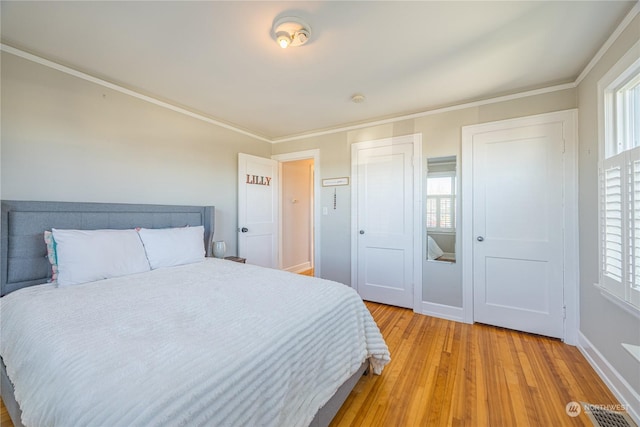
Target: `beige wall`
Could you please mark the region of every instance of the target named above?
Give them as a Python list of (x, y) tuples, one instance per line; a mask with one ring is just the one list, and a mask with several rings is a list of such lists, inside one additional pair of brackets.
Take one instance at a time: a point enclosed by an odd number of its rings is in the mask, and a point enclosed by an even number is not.
[(626, 312), (603, 297), (598, 288), (593, 285), (599, 282), (598, 271), (598, 152), (598, 118), (597, 83), (612, 66), (625, 54), (630, 47), (640, 39), (640, 17), (637, 16), (580, 84), (578, 88), (579, 110), (579, 190), (580, 264), (580, 330), (596, 349), (626, 380), (636, 393), (640, 393), (640, 364), (626, 351), (622, 348), (621, 343), (640, 345), (640, 320)]
[[(423, 116), (419, 118), (272, 145), (166, 109), (2, 52), (2, 100), (1, 190), (3, 199), (180, 204), (214, 204), (217, 209), (217, 240), (227, 240), (229, 254), (236, 253), (237, 191), (236, 186), (237, 152), (265, 156), (319, 148), (321, 178), (343, 177), (351, 174), (351, 143), (416, 133), (422, 133), (424, 158), (460, 155), (461, 126), (577, 107), (575, 91), (570, 89), (498, 103)], [(350, 186), (322, 188), (318, 197), (327, 214), (319, 219), (321, 234), (321, 269), (323, 277), (349, 284), (351, 280), (350, 239), (351, 225)], [(422, 286), (424, 300), (459, 307), (462, 303), (459, 264), (457, 271), (447, 283), (425, 276)], [(334, 190), (336, 195), (335, 210), (333, 202)]]
[[(575, 108), (577, 104), (575, 89), (568, 89), (494, 104), (428, 115), (420, 118), (305, 139), (274, 144), (272, 154), (280, 154), (311, 149), (320, 149), (320, 170), (322, 179), (349, 176), (351, 171), (351, 147), (352, 143), (417, 133), (422, 133), (424, 158), (455, 155), (459, 157), (461, 150), (461, 126)], [(351, 267), (350, 230), (351, 224), (350, 187), (337, 187), (337, 208), (333, 209), (333, 188), (322, 188), (320, 198), (322, 206), (328, 208), (328, 215), (322, 217), (321, 233), (322, 275), (327, 278), (349, 284), (351, 280)], [(448, 269), (446, 281), (423, 274), (423, 300), (431, 302), (462, 307), (461, 262)]]
[(237, 153), (241, 152), (268, 157), (271, 153), (271, 145), (186, 116), (2, 52), (1, 65), (1, 195), (3, 199), (208, 205), (216, 205), (216, 240), (227, 240), (229, 254), (236, 253), (237, 193)]

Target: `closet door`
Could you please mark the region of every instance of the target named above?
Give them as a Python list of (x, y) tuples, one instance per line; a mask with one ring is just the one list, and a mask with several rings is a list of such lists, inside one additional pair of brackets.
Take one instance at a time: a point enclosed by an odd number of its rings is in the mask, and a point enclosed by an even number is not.
[(477, 134), (473, 138), (473, 218), (473, 235), (465, 237), (473, 240), (473, 283), (474, 321), (554, 337), (562, 338), (564, 330), (563, 223), (563, 123), (556, 121), (531, 125), (520, 125), (510, 122), (506, 128)]
[(413, 308), (414, 292), (414, 236), (421, 233), (414, 230), (414, 171), (413, 164), (414, 142), (406, 139), (392, 140), (353, 144), (352, 157), (353, 167), (354, 215), (353, 226), (355, 254), (352, 263), (353, 279), (356, 288), (363, 299), (402, 307)]

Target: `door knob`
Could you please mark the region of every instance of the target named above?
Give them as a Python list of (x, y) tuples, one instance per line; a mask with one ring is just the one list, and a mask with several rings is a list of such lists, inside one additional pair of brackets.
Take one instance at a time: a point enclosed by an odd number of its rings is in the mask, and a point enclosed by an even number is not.
[(360, 230), (359, 233), (360, 234), (362, 235), (366, 233), (365, 232), (364, 230)]
[(245, 233), (248, 232), (248, 228), (244, 227), (242, 227), (241, 232)]
[(484, 241), (484, 237), (482, 236), (478, 236), (477, 239), (477, 241), (481, 242)]

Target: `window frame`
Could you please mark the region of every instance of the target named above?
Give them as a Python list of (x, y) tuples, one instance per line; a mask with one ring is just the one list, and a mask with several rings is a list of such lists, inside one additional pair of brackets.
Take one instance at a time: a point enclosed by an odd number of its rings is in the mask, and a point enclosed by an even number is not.
[[(640, 264), (638, 260), (640, 256), (640, 208), (633, 208), (640, 204), (640, 144), (638, 132), (639, 126), (637, 122), (630, 127), (628, 111), (619, 111), (630, 108), (628, 96), (621, 97), (620, 92), (629, 89), (640, 82), (640, 40), (606, 73), (598, 83), (598, 126), (599, 130), (598, 187), (598, 285), (602, 295), (622, 308), (640, 318)], [(620, 178), (613, 185), (620, 187), (620, 261), (621, 265), (620, 280), (613, 277), (610, 259), (617, 260), (606, 256), (618, 251), (610, 249), (618, 244), (612, 241), (613, 233), (607, 231), (608, 221), (607, 213), (616, 213), (615, 209), (607, 210), (608, 206), (617, 204), (615, 199), (607, 199), (607, 188), (611, 188), (611, 179), (607, 182), (608, 172), (619, 169)], [(636, 92), (633, 107), (640, 111), (640, 97)]]

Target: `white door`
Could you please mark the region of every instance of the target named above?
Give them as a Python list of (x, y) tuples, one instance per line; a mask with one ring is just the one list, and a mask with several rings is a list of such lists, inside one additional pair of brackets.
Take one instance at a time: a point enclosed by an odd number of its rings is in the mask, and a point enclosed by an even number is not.
[(474, 321), (554, 337), (563, 338), (563, 217), (563, 190), (564, 186), (563, 163), (564, 142), (562, 121), (519, 126), (512, 123), (504, 129), (475, 134), (472, 141), (473, 173), (471, 182), (473, 194), (472, 221), (473, 235), (464, 237), (473, 240), (473, 279)]
[(246, 259), (247, 263), (273, 268), (277, 268), (278, 262), (278, 162), (270, 159), (239, 153), (238, 180), (238, 255)]
[(414, 296), (414, 236), (421, 233), (414, 227), (414, 175), (413, 162), (414, 146), (413, 142), (398, 143), (391, 140), (384, 140), (377, 143), (364, 143), (354, 144), (352, 149), (354, 205), (354, 219), (352, 232), (355, 238), (355, 248), (353, 265), (355, 287), (363, 299), (412, 309)]

